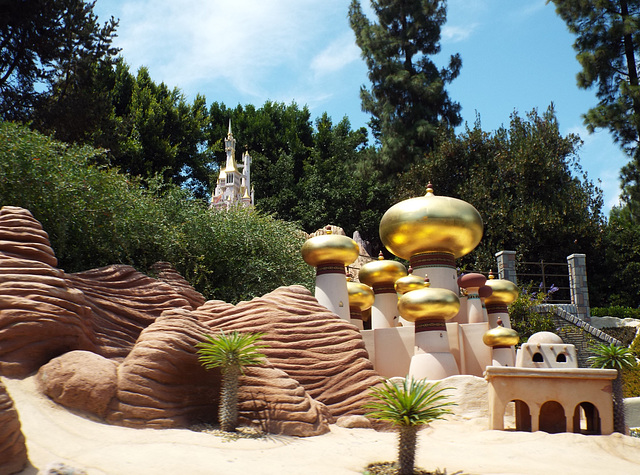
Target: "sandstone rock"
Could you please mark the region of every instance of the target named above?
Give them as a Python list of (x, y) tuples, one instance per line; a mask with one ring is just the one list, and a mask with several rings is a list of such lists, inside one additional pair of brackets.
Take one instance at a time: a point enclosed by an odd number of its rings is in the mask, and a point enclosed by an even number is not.
[(349, 416), (344, 416), (337, 419), (336, 423), (339, 427), (348, 428), (372, 428), (371, 421), (365, 417), (361, 415), (353, 415)]
[(25, 468), (28, 462), (25, 439), (21, 431), (20, 421), (12, 400), (1, 380), (0, 381), (0, 429), (0, 470), (0, 474), (11, 474), (19, 472)]
[(116, 394), (117, 363), (89, 351), (72, 351), (54, 359), (40, 368), (37, 374), (39, 389), (57, 403), (69, 408), (97, 415), (102, 419), (106, 416), (108, 406)]
[(152, 266), (152, 270), (157, 273), (157, 279), (170, 285), (174, 290), (185, 298), (190, 304), (193, 310), (197, 308), (205, 303), (205, 298), (190, 285), (183, 276), (176, 271), (170, 263), (166, 262), (157, 262)]
[(468, 375), (459, 375), (446, 378), (440, 381), (430, 381), (430, 383), (438, 383), (439, 387), (452, 388), (445, 393), (449, 396), (449, 400), (457, 404), (450, 407), (454, 418), (466, 420), (479, 419), (488, 420), (489, 414), (488, 391), (488, 383), (484, 378)]

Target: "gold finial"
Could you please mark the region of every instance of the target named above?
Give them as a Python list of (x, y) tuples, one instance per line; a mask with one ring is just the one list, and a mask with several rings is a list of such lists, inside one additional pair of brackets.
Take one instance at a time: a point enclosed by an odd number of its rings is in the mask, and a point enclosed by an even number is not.
[(488, 278), (490, 279), (488, 280), (492, 280), (496, 278), (494, 276), (492, 270), (490, 270)]
[(331, 235), (332, 234), (332, 230), (330, 225), (327, 225), (325, 229), (327, 235)]
[(407, 271), (408, 274), (412, 274), (413, 273), (413, 269), (412, 266), (409, 266), (408, 270)]
[(382, 252), (383, 251), (380, 251), (378, 256), (378, 260), (384, 260), (384, 256)]
[(434, 194), (433, 185), (429, 182), (427, 186), (426, 193), (427, 197), (428, 195), (432, 195)]
[(428, 276), (425, 276), (425, 280), (424, 278), (425, 283), (425, 287), (430, 287), (430, 280)]

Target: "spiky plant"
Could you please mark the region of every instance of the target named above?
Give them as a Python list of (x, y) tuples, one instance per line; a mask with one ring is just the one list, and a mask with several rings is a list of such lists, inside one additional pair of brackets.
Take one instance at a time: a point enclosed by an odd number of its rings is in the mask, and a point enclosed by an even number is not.
[(222, 331), (215, 337), (205, 334), (206, 341), (197, 344), (200, 363), (207, 369), (218, 367), (222, 368), (222, 386), (219, 409), (219, 420), (222, 431), (233, 432), (237, 429), (238, 409), (238, 396), (239, 376), (244, 373), (243, 367), (261, 364), (266, 356), (258, 350), (267, 346), (256, 343), (264, 335), (260, 333), (242, 333), (235, 331), (228, 333)]
[(440, 419), (451, 412), (447, 407), (455, 404), (446, 400), (448, 396), (442, 392), (450, 388), (440, 388), (437, 383), (430, 385), (422, 380), (415, 380), (411, 378), (406, 378), (400, 382), (385, 381), (381, 386), (372, 389), (371, 393), (376, 400), (363, 406), (368, 409), (367, 416), (392, 423), (398, 429), (398, 449), (399, 475), (413, 475), (418, 430), (421, 426), (435, 420)]
[(611, 343), (610, 345), (604, 344), (598, 344), (590, 348), (591, 352), (595, 354), (587, 359), (591, 367), (605, 369), (617, 369), (617, 376), (612, 385), (614, 418), (614, 431), (622, 433), (626, 433), (624, 402), (622, 376), (622, 370), (636, 366), (637, 362), (635, 357), (629, 348)]

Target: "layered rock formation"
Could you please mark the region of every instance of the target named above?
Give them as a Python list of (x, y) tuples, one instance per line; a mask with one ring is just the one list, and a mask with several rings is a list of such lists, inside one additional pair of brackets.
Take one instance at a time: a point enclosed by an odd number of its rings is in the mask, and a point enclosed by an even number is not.
[(0, 426), (3, 430), (0, 430), (0, 474), (10, 474), (19, 472), (26, 467), (28, 461), (25, 440), (20, 428), (20, 423), (17, 412), (14, 407), (13, 402), (6, 390), (6, 388), (0, 379)]
[(307, 290), (299, 286), (282, 288), (264, 296), (235, 306), (219, 301), (207, 301), (165, 262), (154, 267), (159, 279), (153, 279), (127, 266), (112, 266), (75, 274), (66, 274), (55, 267), (57, 263), (46, 234), (29, 212), (18, 208), (3, 207), (0, 213), (0, 374), (21, 377), (40, 369), (38, 377), (41, 390), (60, 404), (89, 413), (108, 422), (133, 427), (187, 427), (195, 423), (216, 422), (221, 375), (219, 371), (203, 369), (197, 359), (196, 344), (205, 340), (204, 334), (235, 330), (264, 333), (266, 362), (264, 366), (248, 368), (241, 381), (240, 410), (241, 422), (257, 425), (270, 432), (305, 436), (323, 434), (335, 417), (361, 413), (368, 389), (381, 379), (372, 368), (358, 330), (321, 306)]

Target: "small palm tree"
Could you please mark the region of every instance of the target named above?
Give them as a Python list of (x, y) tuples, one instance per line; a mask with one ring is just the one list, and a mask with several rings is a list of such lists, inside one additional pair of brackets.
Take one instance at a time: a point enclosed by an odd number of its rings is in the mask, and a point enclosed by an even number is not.
[(622, 370), (636, 366), (637, 362), (635, 357), (629, 348), (622, 346), (617, 346), (613, 343), (609, 345), (605, 344), (598, 344), (590, 348), (593, 355), (588, 358), (591, 367), (605, 369), (616, 369), (618, 372), (617, 376), (612, 385), (614, 418), (614, 431), (622, 433), (626, 433), (624, 402), (622, 376)]
[(406, 378), (401, 382), (385, 381), (381, 387), (372, 388), (372, 395), (378, 400), (364, 405), (369, 411), (366, 416), (393, 423), (398, 428), (398, 446), (399, 474), (404, 475), (413, 474), (418, 430), (422, 425), (438, 419), (451, 412), (447, 407), (455, 404), (447, 401), (448, 396), (442, 392), (450, 388), (439, 388), (437, 384), (429, 385), (421, 380), (416, 381), (412, 378)]
[(260, 333), (240, 333), (236, 331), (229, 333), (222, 332), (215, 337), (205, 334), (208, 341), (197, 343), (199, 360), (207, 370), (216, 367), (222, 367), (222, 386), (219, 410), (219, 421), (222, 430), (226, 432), (234, 432), (237, 426), (238, 412), (238, 396), (239, 376), (244, 373), (243, 368), (247, 366), (260, 365), (266, 356), (258, 350), (267, 346), (256, 343), (264, 335)]

